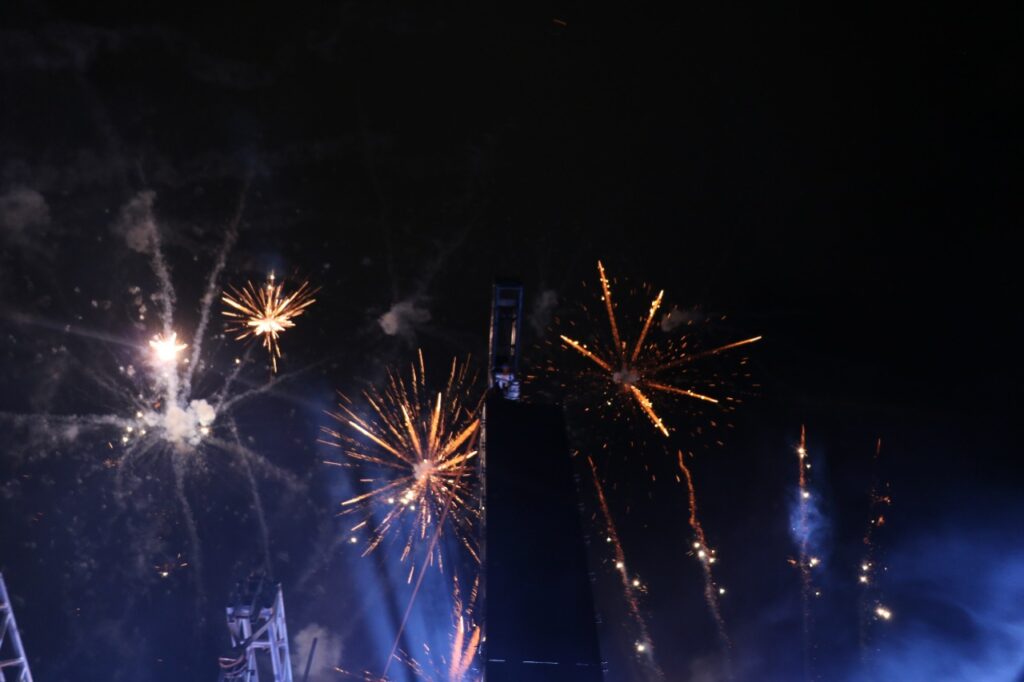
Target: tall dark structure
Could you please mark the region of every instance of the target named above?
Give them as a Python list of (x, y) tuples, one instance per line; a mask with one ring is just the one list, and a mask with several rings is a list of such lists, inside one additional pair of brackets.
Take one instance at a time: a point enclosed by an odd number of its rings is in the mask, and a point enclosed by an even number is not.
[(572, 465), (562, 414), (558, 407), (518, 403), (519, 342), (522, 312), (522, 286), (504, 281), (495, 285), (490, 350), (492, 391), (486, 403), (484, 455), (486, 490), (486, 679), (490, 682), (598, 682), (603, 679), (591, 585)]

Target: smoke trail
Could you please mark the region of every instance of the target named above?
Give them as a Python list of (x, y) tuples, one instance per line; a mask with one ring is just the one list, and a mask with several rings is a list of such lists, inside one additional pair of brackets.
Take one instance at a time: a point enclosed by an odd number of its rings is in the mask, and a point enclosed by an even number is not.
[(148, 250), (150, 257), (150, 264), (158, 282), (160, 303), (160, 316), (163, 327), (163, 334), (168, 337), (173, 331), (173, 316), (176, 297), (169, 271), (162, 249), (161, 239), (153, 211), (153, 206), (156, 194), (151, 190), (144, 190), (122, 208), (119, 227), (123, 231), (128, 247), (145, 254)]
[(219, 415), (232, 386), (237, 379), (242, 370), (247, 364), (252, 352), (253, 346), (249, 344), (246, 348), (242, 357), (236, 359), (234, 369), (226, 378), (223, 385), (216, 395), (214, 408)]
[(637, 631), (641, 637), (635, 645), (635, 652), (638, 656), (644, 654), (642, 660), (649, 666), (658, 679), (664, 679), (664, 674), (654, 657), (654, 649), (646, 622), (641, 612), (635, 588), (638, 581), (630, 579), (623, 548), (614, 523), (594, 461), (589, 455), (587, 459), (591, 470), (599, 503), (605, 522), (606, 539), (612, 546), (615, 557), (615, 566), (620, 575), (625, 600)]
[[(268, 575), (272, 575), (272, 571), (269, 547), (269, 534), (265, 519), (264, 509), (261, 498), (248, 455), (243, 455), (240, 459), (248, 481), (253, 498), (253, 502), (261, 534), (262, 546), (264, 557), (264, 567)], [(246, 448), (242, 444), (236, 421), (232, 417), (229, 421), (229, 429), (240, 452), (245, 452)]]
[(678, 449), (677, 456), (679, 467), (684, 476), (687, 485), (689, 509), (689, 524), (695, 535), (694, 548), (701, 562), (704, 578), (704, 592), (709, 611), (715, 623), (724, 657), (727, 680), (732, 678), (730, 657), (731, 643), (721, 611), (718, 597), (724, 590), (715, 583), (711, 567), (716, 560), (715, 551), (709, 548), (704, 531), (697, 514), (697, 505), (692, 475), (685, 463), (682, 451)]
[(245, 207), (247, 194), (252, 174), (247, 174), (241, 191), (235, 213), (228, 225), (225, 235), (214, 266), (209, 274), (205, 291), (201, 300), (200, 315), (200, 320), (194, 336), (193, 350), (188, 368), (185, 375), (184, 388), (186, 394), (190, 393), (192, 379), (200, 358), (202, 343), (209, 320), (210, 311), (219, 291), (218, 280), (226, 264), (227, 256), (237, 240), (239, 226)]
[(325, 363), (328, 360), (323, 360), (286, 374), (278, 374), (264, 384), (248, 390), (226, 399), (226, 392), (221, 396), (219, 406), (217, 410), (218, 413), (230, 411), (233, 407), (239, 403), (270, 392), (276, 387), (281, 384), (294, 379)]
[(180, 457), (172, 457), (172, 467), (174, 472), (176, 493), (182, 508), (183, 517), (188, 531), (193, 553), (193, 564), (195, 568), (196, 583), (198, 596), (197, 611), (198, 624), (205, 624), (205, 618), (202, 607), (206, 601), (203, 583), (203, 571), (201, 547), (193, 512), (184, 490), (184, 477), (183, 464)]

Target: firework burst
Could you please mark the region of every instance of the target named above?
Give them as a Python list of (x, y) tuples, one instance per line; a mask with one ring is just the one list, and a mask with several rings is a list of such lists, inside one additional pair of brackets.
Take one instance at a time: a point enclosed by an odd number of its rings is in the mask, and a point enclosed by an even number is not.
[[(734, 402), (734, 398), (712, 395), (704, 389), (697, 390), (696, 382), (687, 370), (698, 360), (757, 342), (761, 337), (750, 338), (701, 351), (691, 351), (687, 337), (665, 344), (649, 341), (650, 332), (664, 299), (664, 291), (658, 291), (640, 321), (640, 327), (634, 341), (627, 340), (619, 326), (611, 285), (602, 263), (597, 262), (603, 308), (611, 338), (590, 331), (589, 342), (563, 334), (558, 335), (564, 347), (572, 350), (587, 361), (586, 376), (598, 384), (605, 405), (615, 407), (625, 401), (643, 413), (659, 433), (668, 438), (671, 429), (660, 414), (656, 398), (691, 400), (714, 404)], [(714, 390), (718, 386), (711, 382), (707, 387)]]
[(397, 656), (414, 672), (418, 679), (428, 682), (476, 682), (483, 679), (479, 670), (474, 669), (474, 663), (481, 643), (482, 629), (476, 618), (475, 612), (479, 590), (480, 582), (479, 575), (472, 584), (468, 594), (463, 595), (457, 577), (453, 581), (453, 601), (448, 647), (447, 651), (438, 652), (431, 649), (429, 644), (424, 643), (422, 660), (403, 654)]
[[(137, 311), (136, 333), (151, 336), (148, 342), (74, 325), (58, 326), (74, 350), (73, 364), (93, 389), (88, 412), (47, 411), (35, 414), (0, 413), (0, 423), (8, 423), (25, 432), (25, 440), (30, 446), (76, 444), (83, 450), (92, 443), (103, 448), (102, 469), (112, 471), (111, 490), (119, 508), (143, 519), (133, 505), (152, 496), (151, 486), (173, 480), (173, 495), (180, 507), (190, 547), (187, 560), (174, 565), (193, 568), (202, 600), (202, 558), (198, 527), (186, 483), (190, 477), (204, 474), (213, 451), (230, 455), (230, 465), (247, 472), (266, 549), (266, 535), (254, 470), (285, 483), (291, 490), (301, 490), (302, 482), (244, 445), (235, 421), (239, 409), (253, 399), (271, 393), (275, 386), (297, 375), (281, 376), (244, 390), (237, 390), (241, 374), (249, 364), (241, 357), (226, 367), (209, 352), (210, 341), (217, 342), (221, 336), (208, 333), (208, 319), (220, 290), (220, 279), (238, 232), (245, 197), (244, 190), (235, 215), (226, 229), (199, 301), (199, 323), (186, 334), (178, 334), (175, 318), (176, 295), (149, 192), (127, 204), (122, 217), (142, 234), (157, 288), (148, 298), (156, 304), (156, 330), (147, 323), (147, 301), (141, 286), (127, 287)], [(148, 519), (156, 522), (137, 525), (138, 535), (125, 545), (145, 554), (163, 543), (163, 516), (155, 514)], [(159, 578), (171, 573), (170, 561), (154, 564)], [(147, 566), (153, 559), (145, 556), (124, 566)], [(25, 319), (46, 329), (50, 323)]]
[(236, 335), (236, 340), (243, 340), (252, 337), (260, 337), (262, 345), (269, 353), (273, 372), (277, 373), (277, 363), (281, 356), (279, 337), (281, 333), (295, 326), (294, 319), (300, 316), (314, 303), (317, 290), (311, 287), (308, 281), (302, 282), (296, 290), (286, 294), (281, 283), (276, 282), (272, 273), (263, 287), (248, 281), (241, 291), (233, 288), (222, 296), (222, 302), (228, 307), (222, 312), (228, 320), (228, 332)]
[[(324, 427), (327, 438), (320, 442), (342, 449), (345, 459), (325, 463), (360, 468), (360, 482), (369, 489), (342, 502), (342, 514), (359, 513), (364, 518), (349, 529), (354, 533), (371, 526), (364, 555), (374, 551), (387, 536), (403, 536), (402, 562), (411, 559), (416, 542), (427, 541), (430, 529), (439, 523), (449, 527), (476, 562), (480, 560), (473, 532), (479, 515), (477, 481), (474, 470), (480, 427), (480, 400), (474, 395), (475, 377), (469, 373), (468, 364), (453, 360), (444, 389), (432, 391), (428, 386), (422, 351), (407, 378), (389, 369), (384, 390), (369, 389), (363, 394), (372, 416), (362, 417), (343, 394), (337, 412), (329, 414), (347, 428), (341, 432)], [(444, 568), (439, 543), (429, 552), (426, 561)], [(415, 567), (412, 560), (408, 578), (411, 583)], [(380, 511), (379, 521), (372, 521), (374, 511)]]

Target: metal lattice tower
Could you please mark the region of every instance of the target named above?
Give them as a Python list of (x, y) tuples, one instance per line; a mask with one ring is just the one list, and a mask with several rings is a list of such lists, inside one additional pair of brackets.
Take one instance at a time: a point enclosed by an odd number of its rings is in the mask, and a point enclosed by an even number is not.
[(22, 644), (11, 604), (2, 574), (0, 574), (0, 682), (33, 682), (26, 654)]
[(219, 659), (221, 671), (219, 679), (223, 682), (259, 682), (261, 669), (264, 673), (271, 673), (273, 682), (293, 682), (282, 589), (279, 585), (271, 585), (261, 578), (255, 578), (239, 585), (231, 604), (226, 610), (227, 625), (230, 633), (232, 650)]
[(518, 400), (520, 396), (520, 344), (523, 304), (523, 286), (515, 281), (504, 280), (494, 283), (489, 341), (489, 388), (498, 390), (506, 399)]

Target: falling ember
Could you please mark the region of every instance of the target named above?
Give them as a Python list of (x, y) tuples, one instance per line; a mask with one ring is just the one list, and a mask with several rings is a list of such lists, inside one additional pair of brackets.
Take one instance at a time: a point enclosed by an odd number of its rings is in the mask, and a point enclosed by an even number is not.
[(652, 301), (635, 340), (629, 341), (624, 339), (617, 320), (610, 282), (603, 265), (599, 260), (598, 269), (602, 293), (601, 298), (610, 330), (611, 344), (595, 343), (593, 348), (578, 340), (563, 334), (558, 336), (565, 347), (571, 349), (590, 362), (600, 378), (606, 392), (624, 395), (645, 415), (657, 431), (667, 438), (671, 430), (659, 414), (654, 399), (655, 395), (681, 397), (714, 404), (719, 404), (720, 399), (677, 384), (678, 376), (673, 379), (671, 374), (700, 359), (760, 341), (760, 336), (731, 343), (705, 351), (688, 352), (685, 341), (674, 346), (661, 347), (656, 343), (647, 343), (650, 329), (663, 300), (664, 292), (660, 291)]
[(222, 302), (229, 307), (222, 312), (228, 319), (228, 332), (237, 334), (236, 341), (252, 337), (261, 337), (263, 347), (269, 352), (273, 371), (277, 372), (277, 362), (281, 356), (279, 341), (280, 334), (295, 326), (294, 320), (315, 302), (316, 289), (311, 288), (308, 282), (304, 282), (293, 292), (285, 294), (282, 283), (277, 283), (272, 273), (263, 287), (259, 287), (249, 281), (240, 291), (233, 288), (222, 296)]
[(179, 343), (175, 332), (171, 332), (167, 338), (160, 334), (156, 335), (148, 342), (153, 351), (155, 360), (161, 364), (168, 364), (176, 361), (179, 353), (187, 347), (187, 344)]
[(875, 614), (879, 619), (887, 621), (892, 618), (892, 612), (887, 608), (880, 604), (875, 607)]
[[(343, 461), (327, 461), (331, 465), (378, 470), (379, 476), (366, 476), (361, 479), (371, 489), (342, 502), (342, 514), (360, 513), (365, 517), (350, 530), (354, 531), (370, 525), (373, 508), (381, 509), (384, 517), (371, 528), (364, 555), (373, 551), (389, 536), (403, 536), (402, 562), (412, 557), (414, 544), (427, 540), (430, 529), (447, 521), (461, 543), (475, 560), (479, 561), (473, 530), (479, 514), (474, 468), (480, 427), (479, 404), (467, 366), (453, 360), (445, 387), (435, 393), (428, 388), (423, 356), (420, 352), (418, 365), (412, 365), (408, 380), (391, 369), (383, 392), (372, 388), (363, 394), (372, 416), (365, 418), (356, 412), (347, 398), (342, 396), (338, 412), (329, 415), (348, 428), (344, 432), (323, 428), (328, 438), (320, 442), (342, 449)], [(443, 567), (440, 549), (435, 547), (426, 560)]]
[(678, 465), (687, 485), (689, 509), (689, 516), (688, 521), (695, 538), (693, 545), (701, 564), (704, 576), (704, 589), (705, 599), (711, 616), (715, 623), (720, 642), (724, 652), (728, 653), (731, 645), (721, 611), (718, 597), (725, 594), (724, 588), (718, 587), (714, 580), (711, 566), (716, 560), (715, 551), (708, 546), (704, 530), (697, 515), (697, 505), (694, 485), (691, 473), (685, 463), (682, 451), (678, 449), (677, 454)]

